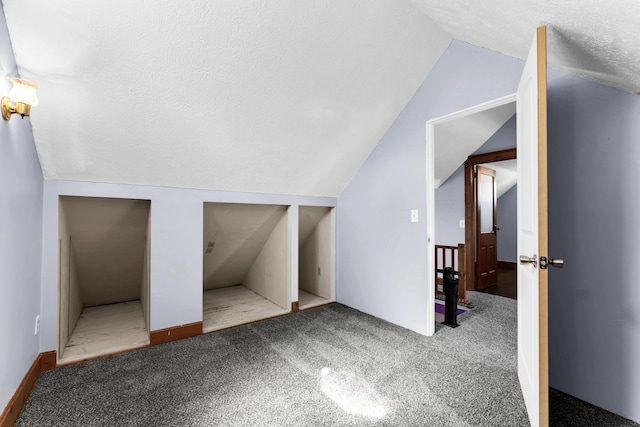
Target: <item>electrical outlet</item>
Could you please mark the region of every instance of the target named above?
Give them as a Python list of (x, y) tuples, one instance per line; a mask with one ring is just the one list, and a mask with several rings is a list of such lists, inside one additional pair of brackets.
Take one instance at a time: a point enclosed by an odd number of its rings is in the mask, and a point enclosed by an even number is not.
[(322, 275), (321, 274), (321, 269), (322, 268), (318, 267), (317, 272), (318, 276)]
[(40, 321), (40, 317), (38, 314), (35, 319), (35, 328), (34, 335), (37, 335), (39, 333)]

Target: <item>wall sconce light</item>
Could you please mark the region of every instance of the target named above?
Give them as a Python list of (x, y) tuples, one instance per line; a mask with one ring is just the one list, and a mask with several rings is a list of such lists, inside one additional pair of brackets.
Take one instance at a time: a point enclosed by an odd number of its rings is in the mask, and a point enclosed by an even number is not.
[(22, 118), (30, 115), (31, 107), (38, 105), (38, 100), (36, 94), (37, 85), (29, 81), (15, 77), (11, 77), (10, 80), (13, 84), (13, 87), (8, 96), (3, 96), (1, 100), (2, 115), (5, 120), (9, 120), (14, 113), (20, 114)]

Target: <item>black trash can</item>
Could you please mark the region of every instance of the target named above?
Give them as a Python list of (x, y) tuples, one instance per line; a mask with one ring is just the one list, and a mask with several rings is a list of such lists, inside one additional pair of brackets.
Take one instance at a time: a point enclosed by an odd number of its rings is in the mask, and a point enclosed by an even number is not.
[(445, 267), (443, 275), (443, 285), (445, 296), (445, 320), (441, 324), (454, 328), (458, 327), (457, 320), (457, 311), (458, 289), (458, 281), (452, 268), (450, 267)]

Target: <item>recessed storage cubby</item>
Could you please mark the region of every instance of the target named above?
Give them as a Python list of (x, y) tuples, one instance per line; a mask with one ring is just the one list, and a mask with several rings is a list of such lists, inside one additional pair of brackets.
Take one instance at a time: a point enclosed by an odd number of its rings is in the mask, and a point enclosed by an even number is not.
[(290, 250), (287, 206), (225, 203), (204, 203), (203, 244), (203, 332), (209, 332), (287, 313), (291, 311), (290, 290)]
[(331, 302), (335, 302), (335, 208), (310, 206), (299, 206), (299, 258), (299, 287), (298, 291), (299, 299), (299, 308), (303, 309), (325, 304)]
[(144, 200), (59, 196), (59, 281), (58, 326), (58, 363), (67, 363), (143, 346), (149, 344), (150, 288), (149, 274), (150, 260), (150, 201)]

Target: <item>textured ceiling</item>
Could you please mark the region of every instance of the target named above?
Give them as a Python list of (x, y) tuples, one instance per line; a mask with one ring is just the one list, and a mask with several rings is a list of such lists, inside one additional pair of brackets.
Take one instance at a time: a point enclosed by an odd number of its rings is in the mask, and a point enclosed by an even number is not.
[(32, 127), (45, 178), (324, 196), (337, 196), (399, 114), (452, 39), (405, 0), (374, 2), (359, 0), (254, 2), (233, 0), (176, 2), (115, 0), (106, 2), (30, 0), (2, 0), (20, 75), (39, 84), (40, 105), (32, 111)]
[(636, 43), (640, 4), (637, 0), (600, 1), (426, 0), (352, 0), (252, 2), (244, 0), (174, 2), (160, 1), (1, 0), (21, 76), (39, 83), (40, 104), (30, 118), (45, 178), (337, 197), (427, 75), (452, 38), (521, 58), (526, 57), (535, 27), (546, 23), (549, 29), (549, 62), (552, 67), (635, 93), (640, 91), (640, 43)]
[(548, 62), (551, 67), (633, 93), (640, 93), (640, 44), (637, 39), (640, 26), (640, 3), (636, 0), (539, 0), (533, 1), (515, 0), (409, 0), (454, 38), (497, 51), (513, 57), (526, 58), (533, 36), (534, 28), (546, 24), (548, 35)]

